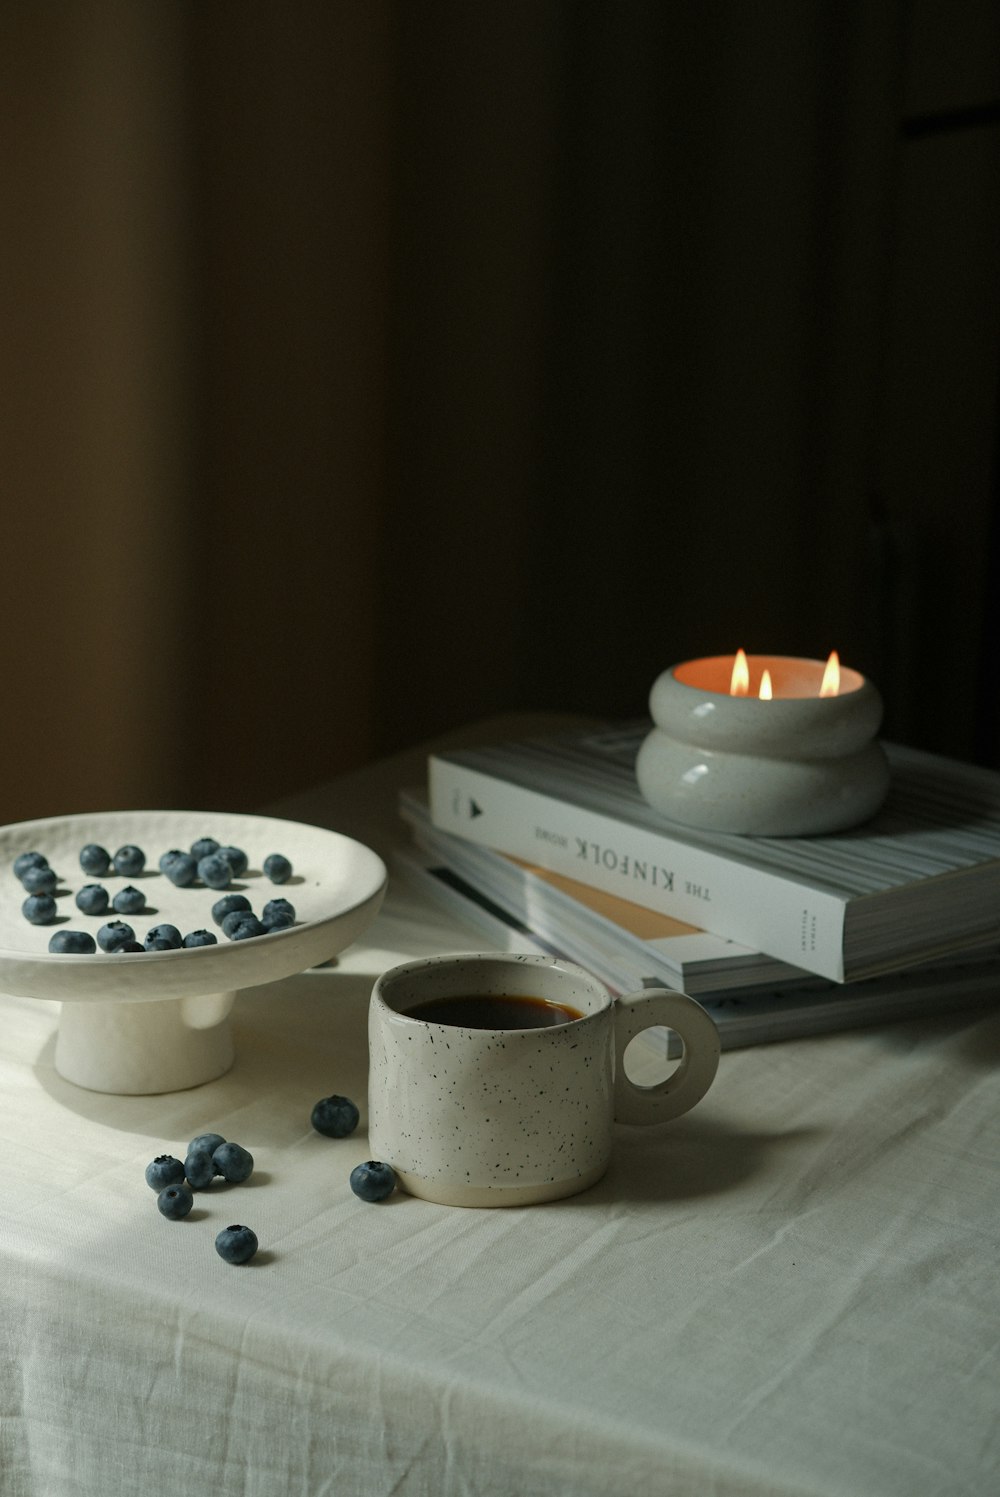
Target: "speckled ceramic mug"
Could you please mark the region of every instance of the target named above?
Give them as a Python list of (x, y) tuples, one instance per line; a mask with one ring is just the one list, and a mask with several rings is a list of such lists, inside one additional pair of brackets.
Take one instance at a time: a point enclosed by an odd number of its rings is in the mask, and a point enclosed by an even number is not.
[[(719, 1033), (708, 1014), (687, 995), (663, 989), (646, 990), (614, 1000), (597, 979), (569, 962), (539, 956), (492, 953), (447, 955), (403, 964), (384, 973), (374, 985), (369, 1014), (369, 1136), (371, 1155), (392, 1165), (405, 1191), (442, 1204), (476, 1207), (533, 1204), (575, 1194), (600, 1180), (610, 1162), (614, 1121), (648, 1125), (680, 1116), (701, 1099), (713, 1081), (719, 1063)], [(474, 996), (530, 997), (575, 1010), (580, 1016), (542, 1028), (468, 1028), (414, 1017), (405, 1012), (427, 1001)], [(644, 1028), (661, 1025), (674, 1030), (685, 1044), (678, 1068), (658, 1086), (639, 1087), (626, 1076), (622, 1058), (628, 1042)]]

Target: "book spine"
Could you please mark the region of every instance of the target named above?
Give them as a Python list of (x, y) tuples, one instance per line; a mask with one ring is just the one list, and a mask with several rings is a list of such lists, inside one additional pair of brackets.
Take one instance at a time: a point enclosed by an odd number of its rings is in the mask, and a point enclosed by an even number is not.
[(539, 865), (678, 918), (834, 981), (845, 981), (843, 950), (845, 904), (841, 898), (738, 863), (705, 849), (688, 846), (668, 834), (637, 827), (433, 755), (427, 767), (431, 822), (443, 831)]

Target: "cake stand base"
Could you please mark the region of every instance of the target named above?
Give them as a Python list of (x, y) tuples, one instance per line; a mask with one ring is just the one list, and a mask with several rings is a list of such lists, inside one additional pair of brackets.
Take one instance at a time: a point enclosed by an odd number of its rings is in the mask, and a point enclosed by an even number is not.
[(63, 1003), (55, 1051), (55, 1068), (62, 1078), (88, 1090), (127, 1095), (144, 1095), (188, 1089), (218, 1078), (231, 1068), (235, 1053), (229, 1017), (235, 993), (220, 993), (165, 1000)]

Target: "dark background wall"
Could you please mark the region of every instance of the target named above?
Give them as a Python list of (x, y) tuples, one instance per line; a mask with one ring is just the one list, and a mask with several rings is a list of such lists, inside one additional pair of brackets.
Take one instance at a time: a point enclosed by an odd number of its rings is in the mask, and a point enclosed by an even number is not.
[(841, 656), (879, 682), (894, 737), (1000, 766), (997, 449), (1000, 342), (1000, 12), (982, 0), (710, 0), (508, 0), (474, 5), (462, 0), (223, 0), (139, 7), (127, 0), (12, 0), (0, 13), (0, 188), (8, 219), (0, 244), (3, 719), (0, 820), (115, 804), (255, 805), (474, 716), (524, 706), (637, 716), (658, 670), (695, 654), (747, 650)]

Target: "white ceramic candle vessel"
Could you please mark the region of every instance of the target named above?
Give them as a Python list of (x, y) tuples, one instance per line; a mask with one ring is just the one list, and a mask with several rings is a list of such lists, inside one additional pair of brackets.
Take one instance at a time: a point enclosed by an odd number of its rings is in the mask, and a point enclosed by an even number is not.
[(635, 767), (639, 790), (650, 805), (669, 819), (694, 828), (742, 834), (789, 836), (835, 832), (865, 822), (880, 808), (889, 787), (889, 765), (876, 735), (882, 719), (882, 698), (873, 684), (855, 670), (841, 668), (838, 694), (819, 696), (825, 662), (781, 656), (749, 656), (750, 679), (756, 683), (768, 671), (773, 696), (730, 695), (733, 656), (718, 656), (689, 661), (661, 673), (649, 696), (654, 727), (641, 746)]

